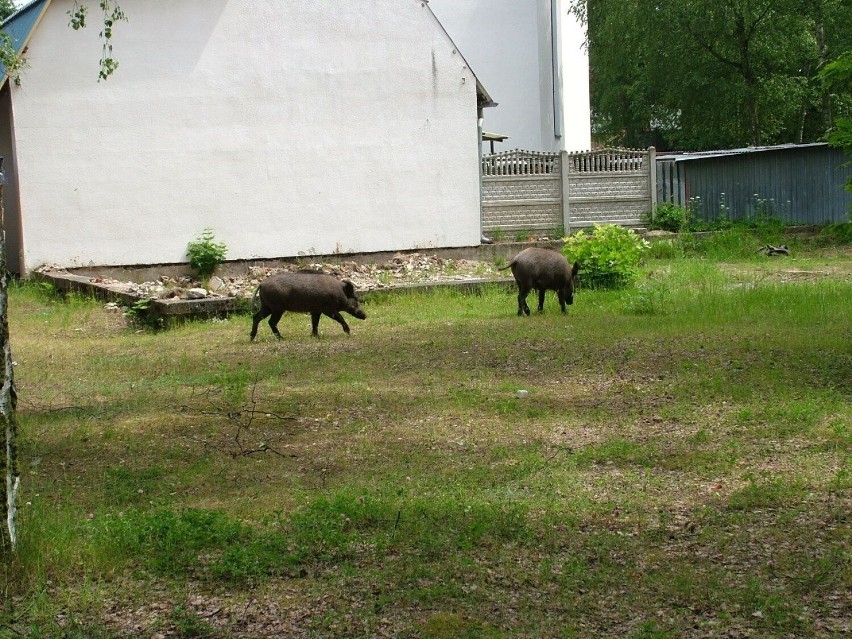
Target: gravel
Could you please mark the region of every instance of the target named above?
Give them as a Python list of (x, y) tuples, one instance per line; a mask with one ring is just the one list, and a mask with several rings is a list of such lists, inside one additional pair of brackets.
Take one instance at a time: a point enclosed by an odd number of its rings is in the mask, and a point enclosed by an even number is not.
[[(284, 263), (276, 267), (250, 266), (244, 276), (215, 275), (206, 282), (187, 276), (175, 276), (163, 275), (152, 281), (137, 283), (102, 277), (93, 277), (89, 281), (115, 291), (149, 299), (250, 298), (260, 282), (270, 275), (287, 271), (293, 272), (304, 269), (320, 271), (342, 279), (348, 277), (359, 291), (388, 289), (404, 285), (479, 280), (497, 280), (508, 276), (508, 270), (499, 270), (492, 262), (463, 259), (444, 258), (422, 253), (399, 254), (381, 263), (367, 264), (349, 261), (290, 264)], [(65, 269), (47, 266), (38, 270), (52, 275), (67, 273)]]

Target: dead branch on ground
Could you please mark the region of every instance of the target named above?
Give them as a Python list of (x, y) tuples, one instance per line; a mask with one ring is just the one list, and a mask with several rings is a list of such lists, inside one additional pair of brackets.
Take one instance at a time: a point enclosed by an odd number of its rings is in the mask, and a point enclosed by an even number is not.
[(790, 251), (787, 245), (782, 245), (778, 247), (773, 246), (768, 243), (757, 250), (757, 252), (766, 252), (767, 256), (778, 255), (790, 255)]
[(229, 456), (233, 459), (240, 457), (249, 457), (258, 453), (272, 453), (283, 458), (296, 455), (283, 453), (264, 442), (259, 443), (253, 446), (247, 446), (244, 442), (244, 436), (251, 428), (256, 418), (260, 417), (280, 421), (288, 421), (298, 419), (293, 416), (259, 408), (256, 396), (257, 386), (256, 381), (252, 386), (251, 394), (248, 406), (235, 409), (230, 406), (224, 406), (217, 403), (212, 389), (207, 389), (204, 393), (205, 400), (209, 407), (199, 408), (187, 405), (180, 406), (181, 411), (193, 414), (225, 419), (236, 427), (229, 443), (221, 444), (202, 438), (193, 436), (189, 439), (208, 448)]

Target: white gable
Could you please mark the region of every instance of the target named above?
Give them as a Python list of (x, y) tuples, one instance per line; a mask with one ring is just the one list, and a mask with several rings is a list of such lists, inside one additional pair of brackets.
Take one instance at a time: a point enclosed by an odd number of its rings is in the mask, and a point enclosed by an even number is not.
[(480, 236), (475, 78), (423, 2), (409, 0), (375, 0), (369, 3), (281, 2), (274, 0), (175, 0), (165, 3), (125, 0), (120, 3), (130, 19), (115, 28), (115, 54), (121, 65), (107, 82), (96, 82), (100, 46), (95, 25), (77, 33), (67, 27), (69, 2), (54, 0), (30, 42), (29, 67), (20, 86), (11, 86), (25, 269), (47, 262), (65, 265), (185, 262), (186, 244), (208, 226), (228, 245), (230, 259), (478, 244)]
[(518, 148), (537, 151), (578, 150), (591, 148), (588, 57), (583, 45), (586, 31), (568, 11), (568, 3), (562, 0), (431, 0), (430, 5), (450, 35), (464, 52), (472, 67), (499, 106), (485, 112), (484, 125), (486, 130), (508, 136), (508, 140), (498, 145), (498, 151)]

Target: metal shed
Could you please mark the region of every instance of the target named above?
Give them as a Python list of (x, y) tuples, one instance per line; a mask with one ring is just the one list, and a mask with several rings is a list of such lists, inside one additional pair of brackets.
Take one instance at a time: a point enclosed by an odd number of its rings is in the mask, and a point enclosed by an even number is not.
[(697, 218), (714, 221), (722, 214), (733, 220), (751, 219), (757, 216), (766, 215), (791, 223), (814, 224), (846, 222), (852, 209), (852, 194), (843, 188), (850, 172), (842, 149), (833, 148), (824, 143), (811, 143), (676, 154), (657, 155), (657, 186), (658, 202), (670, 202), (690, 208)]

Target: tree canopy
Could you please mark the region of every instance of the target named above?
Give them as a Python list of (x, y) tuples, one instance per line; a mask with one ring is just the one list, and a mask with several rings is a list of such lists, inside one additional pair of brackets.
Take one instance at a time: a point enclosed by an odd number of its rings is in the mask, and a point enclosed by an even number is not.
[[(820, 72), (820, 78), (829, 90), (835, 90), (848, 95), (852, 94), (852, 49), (841, 55), (834, 61), (826, 65)], [(840, 147), (845, 150), (847, 157), (852, 157), (852, 113), (844, 116), (838, 117), (826, 135), (826, 139), (830, 145)], [(852, 174), (847, 178), (846, 189), (852, 192)]]
[(13, 0), (0, 0), (0, 21), (5, 20), (9, 16), (16, 11), (16, 7)]
[(652, 144), (662, 149), (691, 150), (818, 140), (852, 109), (852, 96), (818, 74), (828, 63), (852, 48), (852, 5), (845, 0), (587, 0), (574, 0), (573, 9), (587, 20), (594, 137), (601, 142), (641, 148)]

